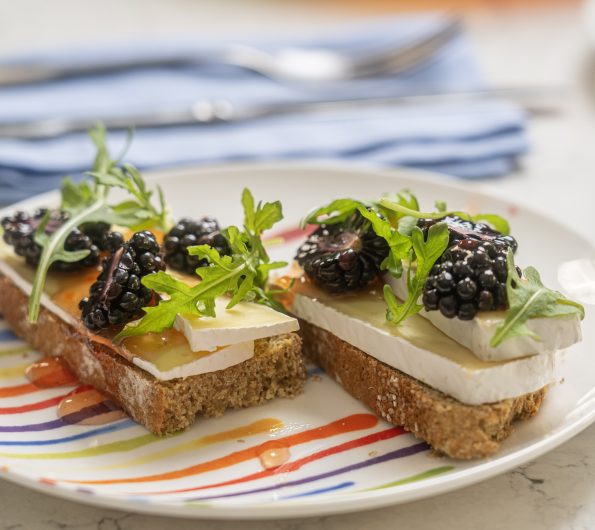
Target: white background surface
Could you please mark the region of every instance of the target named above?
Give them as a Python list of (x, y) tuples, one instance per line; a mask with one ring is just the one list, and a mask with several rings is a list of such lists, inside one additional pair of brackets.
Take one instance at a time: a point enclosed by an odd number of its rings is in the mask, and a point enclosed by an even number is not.
[[(394, 528), (490, 529), (585, 529), (595, 527), (595, 425), (571, 441), (533, 463), (490, 481), (428, 500), (370, 512), (297, 521), (239, 523), (180, 521), (130, 514), (83, 506), (32, 492), (0, 480), (0, 530), (47, 529), (153, 530), (175, 525), (177, 529), (232, 530), (308, 530), (316, 528), (337, 530)], [(595, 56), (591, 51), (580, 12), (572, 6), (541, 11), (481, 12), (468, 16), (468, 28), (476, 44), (478, 55), (487, 75), (495, 85), (529, 85), (568, 86), (560, 115), (532, 120), (530, 127), (532, 150), (517, 173), (506, 178), (474, 185), (494, 193), (514, 196), (516, 201), (525, 203), (563, 219), (595, 242), (595, 112)], [(348, 11), (314, 10), (313, 4), (255, 2), (248, 11), (245, 3), (235, 0), (206, 3), (183, 0), (106, 0), (92, 4), (78, 1), (0, 0), (0, 53), (46, 45), (67, 44), (88, 39), (128, 37), (148, 32), (153, 35), (192, 31), (212, 33), (220, 29), (250, 32), (258, 28), (281, 32), (286, 27), (319, 27), (333, 20), (353, 19), (360, 14)]]

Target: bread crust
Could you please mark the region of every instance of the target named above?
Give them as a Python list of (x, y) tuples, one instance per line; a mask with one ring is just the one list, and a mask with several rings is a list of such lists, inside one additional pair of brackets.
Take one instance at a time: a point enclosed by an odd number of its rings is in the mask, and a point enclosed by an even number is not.
[(388, 422), (403, 427), (419, 438), (423, 439), (436, 451), (453, 458), (466, 460), (486, 457), (496, 452), (505, 438), (511, 433), (513, 421), (528, 419), (537, 413), (544, 397), (546, 388), (516, 398), (503, 400), (495, 403), (476, 406), (464, 404), (385, 364), (327, 331), (300, 319), (300, 327), (303, 340), (303, 352), (312, 360), (320, 366), (348, 392)]
[(302, 392), (306, 373), (301, 351), (301, 339), (295, 332), (255, 341), (255, 352), (252, 358), (224, 370), (167, 381), (161, 381), (133, 364), (107, 346), (93, 341), (43, 307), (36, 324), (27, 323), (27, 296), (8, 278), (0, 274), (0, 311), (13, 331), (42, 353), (46, 355), (62, 357), (82, 383), (89, 384), (106, 393), (125, 410), (129, 416), (157, 435), (165, 435), (185, 428), (193, 423), (197, 416), (212, 417), (221, 415), (227, 409), (254, 406), (276, 397), (294, 397)]

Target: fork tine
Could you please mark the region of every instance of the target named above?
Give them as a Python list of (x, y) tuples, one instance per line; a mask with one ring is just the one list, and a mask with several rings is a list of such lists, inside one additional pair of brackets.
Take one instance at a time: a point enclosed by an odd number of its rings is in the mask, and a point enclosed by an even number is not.
[(426, 62), (442, 47), (462, 32), (462, 23), (457, 19), (451, 19), (438, 31), (422, 39), (415, 41), (404, 47), (394, 48), (353, 60), (352, 77), (367, 77), (384, 73), (398, 74), (416, 67)]

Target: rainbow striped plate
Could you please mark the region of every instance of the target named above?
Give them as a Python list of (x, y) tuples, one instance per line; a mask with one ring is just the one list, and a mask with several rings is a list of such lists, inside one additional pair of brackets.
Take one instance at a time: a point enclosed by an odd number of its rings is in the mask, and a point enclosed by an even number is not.
[[(2, 477), (45, 492), (83, 502), (136, 511), (187, 517), (233, 519), (299, 517), (361, 510), (423, 498), (483, 480), (539, 456), (585, 428), (595, 418), (595, 373), (592, 352), (595, 341), (594, 317), (588, 313), (583, 326), (585, 340), (568, 353), (560, 370), (561, 383), (553, 387), (539, 416), (519, 426), (496, 457), (477, 462), (458, 462), (432, 455), (427, 445), (409, 434), (378, 419), (315, 367), (310, 367), (305, 393), (295, 400), (280, 399), (256, 408), (231, 412), (218, 419), (202, 420), (182, 434), (160, 439), (126, 418), (104, 425), (69, 425), (57, 418), (56, 407), (67, 388), (40, 390), (30, 386), (22, 374), (25, 366), (40, 356), (12, 334), (0, 319), (0, 473)], [(272, 248), (273, 257), (291, 258), (297, 242), (289, 236), (302, 215), (312, 207), (342, 194), (366, 198), (404, 187), (412, 188), (426, 205), (438, 198), (459, 209), (471, 205), (507, 215), (521, 244), (522, 259), (538, 265), (548, 285), (557, 285), (558, 256), (566, 260), (595, 254), (594, 247), (567, 228), (526, 208), (470, 191), (471, 186), (456, 185), (441, 177), (410, 171), (365, 170), (341, 165), (288, 163), (219, 166), (214, 168), (186, 169), (152, 175), (150, 179), (161, 183), (177, 217), (207, 214), (216, 216), (224, 224), (241, 222), (239, 200), (242, 187), (249, 186), (257, 198), (283, 200), (287, 241)], [(56, 193), (30, 199), (20, 206), (30, 208), (56, 201)], [(271, 468), (262, 454), (275, 458), (281, 450), (286, 464)], [(548, 249), (542, 248), (536, 233), (548, 234)], [(549, 248), (556, 248), (556, 256), (551, 255)]]

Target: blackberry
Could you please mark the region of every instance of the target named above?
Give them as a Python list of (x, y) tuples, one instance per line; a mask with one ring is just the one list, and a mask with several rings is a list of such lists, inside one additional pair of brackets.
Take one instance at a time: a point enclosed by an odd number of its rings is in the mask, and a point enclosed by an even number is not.
[(228, 255), (230, 251), (228, 243), (220, 231), (217, 221), (209, 217), (204, 217), (197, 221), (186, 218), (180, 220), (164, 238), (165, 260), (169, 267), (192, 275), (197, 268), (208, 264), (207, 259), (200, 260), (198, 256), (188, 255), (187, 247), (206, 244), (217, 249), (221, 255)]
[(425, 236), (430, 226), (439, 222), (446, 222), (449, 229), (449, 246), (453, 245), (466, 239), (479, 240), (493, 243), (485, 248), (492, 259), (499, 250), (503, 249), (512, 248), (513, 252), (516, 252), (518, 245), (514, 237), (510, 236), (505, 236), (484, 223), (475, 223), (471, 221), (464, 220), (457, 216), (448, 216), (438, 219), (421, 219), (418, 224)]
[(111, 226), (109, 224), (102, 222), (96, 222), (94, 223), (85, 223), (79, 227), (82, 232), (89, 237), (94, 244), (102, 251), (107, 251), (114, 252), (124, 241), (123, 235), (119, 232), (114, 232), (110, 231)]
[(508, 304), (506, 289), (507, 269), (506, 257), (509, 248), (515, 252), (518, 246), (516, 240), (510, 236), (505, 236), (482, 223), (475, 223), (452, 216), (437, 220), (430, 219), (420, 220), (419, 225), (426, 234), (429, 227), (439, 221), (444, 221), (448, 224), (449, 234), (449, 245), (447, 249), (432, 269), (424, 287), (422, 302), (427, 311), (438, 310), (447, 318), (457, 317), (462, 320), (472, 320), (478, 312), (506, 308)]
[[(46, 208), (36, 210), (32, 216), (23, 211), (17, 211), (11, 216), (4, 217), (0, 222), (4, 231), (3, 239), (8, 245), (13, 246), (16, 254), (25, 258), (26, 263), (34, 268), (38, 265), (42, 252), (42, 247), (34, 241), (34, 235), (42, 219), (48, 213)], [(51, 269), (62, 271), (72, 271), (84, 267), (93, 267), (98, 265), (100, 260), (100, 250), (91, 237), (79, 229), (74, 229), (68, 236), (65, 242), (65, 249), (70, 251), (79, 250), (90, 250), (89, 256), (77, 262), (68, 262), (58, 261), (53, 263)], [(68, 214), (55, 209), (51, 214), (44, 233), (50, 235), (58, 229), (62, 224), (68, 220)]]
[(374, 280), (380, 273), (380, 265), (389, 253), (389, 247), (384, 239), (376, 235), (369, 223), (358, 211), (344, 222), (330, 225), (322, 225), (311, 234), (298, 250), (295, 258), (303, 268), (306, 275), (318, 286), (330, 292), (337, 293), (356, 290), (366, 286)]
[(95, 282), (90, 288), (89, 296), (81, 300), (79, 306), (85, 326), (94, 331), (100, 330), (113, 325), (122, 325), (140, 316), (141, 308), (149, 305), (155, 298), (155, 294), (141, 283), (141, 277), (166, 269), (160, 254), (160, 247), (154, 235), (148, 231), (142, 231), (134, 234), (128, 242), (122, 244), (107, 257), (102, 264), (102, 271)]

